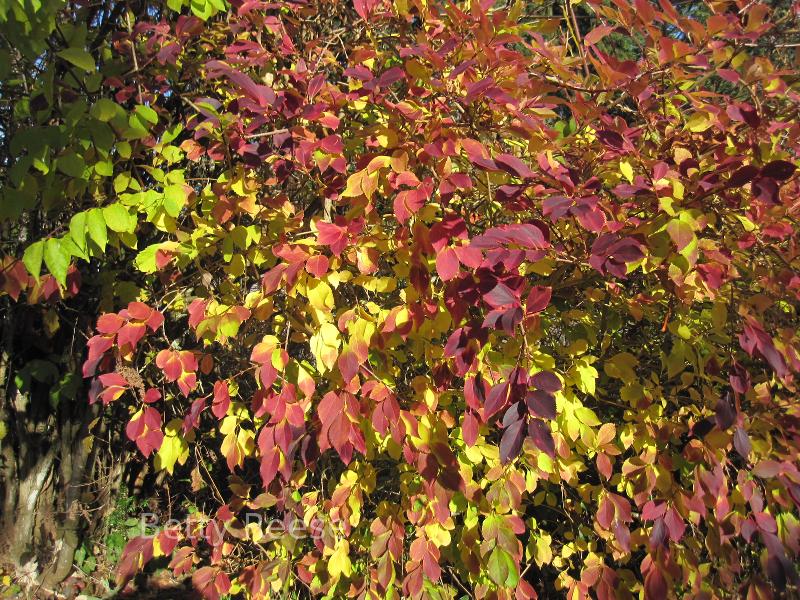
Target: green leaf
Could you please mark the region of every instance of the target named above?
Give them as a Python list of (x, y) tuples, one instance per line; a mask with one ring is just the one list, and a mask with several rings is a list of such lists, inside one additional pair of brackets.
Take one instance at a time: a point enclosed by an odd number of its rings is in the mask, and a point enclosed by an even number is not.
[(37, 280), (40, 276), (42, 260), (43, 260), (44, 242), (40, 240), (28, 246), (24, 252), (22, 260), (29, 273)]
[(182, 185), (177, 184), (165, 187), (164, 192), (164, 198), (163, 207), (167, 214), (173, 217), (177, 217), (180, 213), (181, 210), (186, 203), (186, 193)]
[(88, 259), (86, 241), (87, 219), (87, 211), (76, 213), (71, 219), (69, 227), (70, 231), (70, 236), (75, 246), (80, 253), (80, 257), (84, 259)]
[(94, 169), (96, 174), (101, 176), (110, 177), (113, 175), (113, 162), (110, 160), (103, 161), (99, 161), (94, 165)]
[(57, 53), (58, 56), (77, 67), (87, 72), (92, 72), (96, 68), (94, 59), (86, 50), (79, 48), (67, 48)]
[(107, 227), (102, 209), (96, 208), (88, 211), (87, 222), (87, 228), (90, 239), (100, 248), (101, 252), (105, 252), (107, 241)]
[(108, 98), (101, 98), (91, 107), (90, 112), (91, 116), (101, 121), (106, 122), (110, 121), (118, 113), (120, 106)]
[(50, 272), (61, 286), (66, 286), (66, 276), (70, 261), (71, 255), (69, 251), (59, 238), (49, 238), (44, 245), (44, 261), (47, 267)]
[(157, 267), (155, 257), (156, 257), (156, 253), (161, 244), (154, 244), (145, 248), (138, 253), (134, 260), (136, 266), (142, 273), (153, 273), (157, 271)]
[(158, 120), (158, 115), (155, 110), (148, 106), (144, 105), (137, 105), (134, 111), (146, 121), (152, 124), (157, 124)]
[(136, 221), (123, 205), (116, 203), (103, 208), (103, 215), (108, 228), (118, 233), (127, 232), (132, 232), (135, 226)]
[(495, 547), (490, 556), (487, 565), (489, 578), (497, 585), (501, 587), (513, 587), (517, 585), (518, 581), (517, 567), (512, 557), (506, 552), (499, 547)]
[(83, 158), (74, 152), (68, 152), (57, 159), (57, 165), (59, 170), (66, 175), (71, 177), (78, 178), (82, 177), (85, 169), (85, 162)]

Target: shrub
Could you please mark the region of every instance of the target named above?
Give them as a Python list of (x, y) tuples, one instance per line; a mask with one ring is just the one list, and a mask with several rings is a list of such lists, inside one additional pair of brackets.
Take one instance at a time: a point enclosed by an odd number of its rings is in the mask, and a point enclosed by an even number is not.
[[(5, 285), (37, 289), (42, 261), (57, 285), (66, 286), (72, 257), (119, 265), (102, 286), (106, 307), (88, 344), (83, 376), (91, 379), (90, 401), (127, 406), (126, 436), (156, 468), (174, 480), (192, 478), (197, 508), (186, 522), (129, 542), (121, 560), (118, 584), (124, 584), (154, 557), (167, 556), (176, 575), (188, 574), (206, 599), (236, 593), (259, 599), (291, 589), (314, 596), (375, 598), (694, 597), (765, 597), (797, 587), (800, 484), (796, 382), (798, 355), (798, 103), (796, 71), (778, 69), (758, 42), (791, 22), (792, 14), (756, 2), (652, 3), (646, 0), (552, 4), (424, 1), (181, 3), (142, 16), (115, 37), (103, 84), (108, 92), (79, 114), (111, 140), (102, 161), (90, 144), (58, 161), (79, 197), (91, 195), (94, 205), (73, 215), (68, 234), (57, 231), (27, 247), (24, 271)], [(286, 525), (273, 535), (262, 523), (275, 519)], [(298, 521), (308, 530), (297, 537), (287, 528)]]

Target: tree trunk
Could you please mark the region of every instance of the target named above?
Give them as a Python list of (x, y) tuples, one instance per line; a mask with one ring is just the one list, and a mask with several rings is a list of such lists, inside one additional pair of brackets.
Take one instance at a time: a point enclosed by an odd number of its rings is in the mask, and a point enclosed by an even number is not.
[[(51, 385), (32, 385), (25, 391), (19, 389), (17, 379), (20, 369), (33, 360), (54, 360), (52, 353), (44, 355), (34, 344), (25, 349), (26, 321), (19, 318), (18, 305), (6, 305), (0, 341), (0, 418), (5, 434), (0, 440), (0, 485), (3, 495), (3, 512), (0, 524), (0, 558), (17, 576), (18, 583), (24, 587), (52, 587), (67, 577), (73, 569), (73, 558), (88, 524), (82, 518), (80, 496), (91, 475), (91, 464), (95, 457), (84, 440), (90, 433), (90, 426), (98, 414), (98, 406), (88, 406), (84, 393), (78, 392), (73, 399), (60, 402), (54, 406), (51, 400)], [(66, 371), (78, 369), (73, 357), (65, 353), (57, 365)], [(53, 347), (58, 347), (58, 341), (53, 339)]]

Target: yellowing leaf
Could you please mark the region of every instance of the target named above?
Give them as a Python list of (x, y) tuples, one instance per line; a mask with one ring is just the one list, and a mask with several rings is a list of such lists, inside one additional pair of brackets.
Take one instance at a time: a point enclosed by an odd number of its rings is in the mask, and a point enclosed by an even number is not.
[(633, 183), (634, 175), (633, 167), (628, 160), (622, 160), (619, 165), (620, 171), (625, 178), (631, 183)]
[(311, 305), (316, 311), (316, 315), (319, 321), (327, 320), (327, 318), (334, 306), (334, 298), (332, 289), (325, 281), (313, 279), (309, 279), (306, 294)]
[(631, 354), (626, 352), (622, 352), (607, 360), (604, 365), (604, 370), (609, 377), (620, 379), (627, 383), (636, 380), (636, 375), (634, 368), (638, 363), (636, 357)]
[(598, 371), (585, 360), (583, 359), (576, 362), (577, 380), (577, 387), (583, 392), (594, 396), (596, 389), (596, 381), (598, 377)]
[(189, 450), (186, 440), (182, 437), (181, 432), (183, 423), (182, 419), (176, 418), (170, 421), (165, 428), (165, 436), (156, 456), (155, 461), (155, 468), (158, 470), (165, 470), (172, 475), (176, 462), (183, 465), (188, 458)]
[(534, 559), (538, 567), (551, 563), (553, 558), (552, 547), (552, 537), (547, 534), (540, 533), (536, 538)]
[(438, 547), (444, 547), (450, 545), (451, 541), (451, 534), (443, 526), (438, 523), (434, 523), (424, 526), (426, 537)]
[(335, 366), (341, 341), (339, 337), (339, 332), (335, 325), (326, 322), (322, 324), (319, 331), (311, 337), (310, 341), (311, 351), (315, 358), (317, 369), (322, 375), (326, 369), (330, 370)]
[(703, 132), (711, 127), (711, 119), (708, 113), (698, 111), (693, 114), (686, 123), (686, 128), (695, 133)]
[(338, 542), (334, 552), (328, 560), (328, 573), (335, 579), (339, 579), (342, 575), (349, 577), (352, 572), (352, 564), (349, 557), (349, 544), (345, 539)]
[(597, 426), (601, 424), (596, 414), (590, 409), (586, 407), (580, 406), (575, 409), (575, 413), (577, 417), (584, 425), (591, 426)]

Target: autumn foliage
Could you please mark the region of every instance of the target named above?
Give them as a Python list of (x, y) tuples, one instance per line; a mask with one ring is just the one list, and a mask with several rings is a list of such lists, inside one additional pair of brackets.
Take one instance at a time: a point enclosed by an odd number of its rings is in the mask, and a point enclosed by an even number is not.
[[(721, 598), (741, 594), (758, 600), (797, 592), (800, 551), (800, 424), (796, 392), (800, 362), (797, 313), (800, 302), (799, 195), (800, 126), (797, 72), (775, 65), (756, 42), (797, 12), (743, 0), (694, 3), (636, 0), (566, 2), (542, 16), (530, 2), (408, 0), (195, 2), (175, 1), (157, 19), (141, 14), (103, 55), (101, 96), (74, 113), (111, 139), (107, 153), (89, 144), (70, 151), (72, 225), (28, 246), (23, 265), (9, 255), (3, 275), (5, 292), (34, 303), (82, 294), (81, 283), (112, 260), (126, 283), (108, 279), (83, 367), (91, 402), (125, 406), (124, 432), (143, 457), (176, 481), (192, 479), (195, 509), (182, 527), (131, 541), (119, 565), (120, 586), (163, 555), (176, 575), (189, 574), (202, 597), (268, 598), (283, 591), (332, 598)], [(246, 513), (322, 526), (318, 536), (272, 535), (244, 519)], [(18, 185), (45, 177), (32, 161)]]

